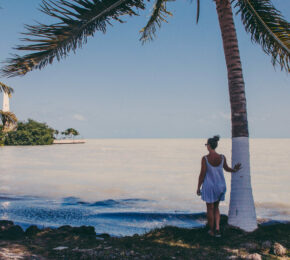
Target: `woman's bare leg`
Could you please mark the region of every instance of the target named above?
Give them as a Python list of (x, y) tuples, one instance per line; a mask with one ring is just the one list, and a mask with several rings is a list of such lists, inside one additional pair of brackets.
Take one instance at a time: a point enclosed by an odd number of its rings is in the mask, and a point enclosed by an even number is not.
[(214, 219), (217, 232), (218, 231), (220, 230), (220, 216), (219, 205), (219, 201), (218, 201), (214, 203)]
[(214, 203), (206, 203), (207, 207), (207, 216), (208, 224), (210, 228), (211, 235), (214, 235)]

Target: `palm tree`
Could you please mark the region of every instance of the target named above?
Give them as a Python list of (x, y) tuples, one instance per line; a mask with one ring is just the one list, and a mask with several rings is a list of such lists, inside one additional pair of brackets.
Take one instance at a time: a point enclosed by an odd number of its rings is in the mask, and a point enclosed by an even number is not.
[(11, 112), (7, 111), (0, 110), (0, 116), (3, 126), (3, 132), (7, 132), (13, 130), (15, 127), (18, 120), (15, 114)]
[[(229, 210), (229, 223), (250, 232), (257, 227), (255, 210), (252, 193), (250, 174), (249, 149), (249, 136), (244, 82), (236, 32), (233, 19), (232, 7), (234, 7), (240, 15), (246, 30), (250, 34), (253, 41), (261, 45), (264, 52), (272, 57), (272, 65), (280, 65), (281, 70), (290, 71), (290, 41), (289, 24), (269, 0), (214, 0), (216, 7), (221, 31), (228, 74), (228, 83), (231, 108), (232, 132), (232, 163), (241, 162), (244, 168), (237, 174), (232, 176), (230, 209)], [(67, 56), (70, 51), (74, 51), (86, 43), (89, 36), (93, 36), (96, 31), (106, 32), (107, 25), (113, 20), (118, 21), (122, 23), (121, 16), (128, 15), (137, 15), (136, 10), (145, 8), (144, 0), (60, 0), (56, 1), (48, 0), (42, 0), (41, 11), (50, 16), (59, 20), (58, 23), (47, 25), (39, 23), (33, 26), (26, 26), (28, 38), (23, 39), (29, 44), (16, 47), (20, 50), (32, 52), (22, 56), (16, 55), (7, 61), (7, 65), (1, 71), (6, 76), (23, 75), (34, 69), (41, 69), (56, 59), (59, 60)], [(161, 22), (166, 22), (167, 17), (172, 15), (166, 8), (168, 0), (155, 0), (153, 11), (148, 23), (141, 31), (141, 39), (143, 43), (154, 38), (156, 28), (161, 26)], [(200, 0), (196, 0), (197, 6), (197, 20), (198, 22)]]
[[(0, 115), (3, 125), (3, 132), (6, 132), (12, 129), (13, 129), (17, 122), (18, 121), (17, 118), (14, 113), (7, 111), (0, 110)], [(12, 96), (10, 95), (14, 92), (13, 88), (10, 87), (1, 82), (0, 83), (0, 92), (4, 92), (4, 96), (6, 94), (10, 97)]]
[(55, 129), (53, 133), (54, 135), (54, 139), (57, 139), (58, 136), (60, 132), (58, 132), (60, 131)]
[(74, 139), (74, 137), (79, 135), (79, 133), (76, 129), (72, 128), (69, 128), (67, 129), (63, 132), (61, 133), (65, 135), (65, 136), (69, 136), (70, 138), (73, 137)]
[(0, 83), (0, 92), (2, 92), (7, 93), (10, 97), (11, 95), (14, 91), (13, 88), (10, 87), (1, 82)]

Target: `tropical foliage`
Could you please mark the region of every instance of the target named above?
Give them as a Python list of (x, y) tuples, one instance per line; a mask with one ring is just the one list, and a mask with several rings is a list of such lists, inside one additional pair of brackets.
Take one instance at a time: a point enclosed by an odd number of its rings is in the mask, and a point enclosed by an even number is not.
[(251, 40), (261, 45), (264, 52), (272, 56), (272, 62), (274, 66), (276, 63), (280, 64), (281, 68), (285, 68), (290, 72), (290, 25), (287, 21), (283, 19), (281, 13), (277, 10), (274, 7), (270, 0), (234, 0), (233, 2), (235, 7), (237, 8), (237, 13), (241, 13), (241, 18), (247, 32), (251, 33)]
[(4, 126), (0, 125), (0, 146), (3, 146), (5, 141), (5, 137), (6, 133), (3, 131), (3, 127)]
[[(22, 56), (16, 55), (7, 61), (7, 65), (2, 69), (2, 73), (6, 76), (10, 76), (23, 75), (34, 69), (40, 69), (51, 63), (56, 59), (59, 60), (67, 56), (70, 51), (74, 51), (86, 43), (89, 36), (93, 36), (97, 31), (105, 33), (108, 25), (115, 21), (122, 23), (124, 15), (134, 16), (139, 14), (136, 12), (145, 8), (145, 0), (104, 0), (100, 1), (94, 0), (60, 0), (56, 1), (48, 0), (42, 0), (42, 4), (40, 10), (47, 15), (58, 20), (52, 24), (37, 23), (36, 25), (27, 25), (24, 40), (25, 44), (16, 47), (16, 50), (30, 52)], [(270, 0), (232, 0), (232, 4), (240, 15), (246, 31), (250, 33), (253, 41), (261, 45), (263, 50), (272, 57), (272, 62), (274, 65), (278, 63), (282, 69), (290, 71), (290, 36), (289, 23), (284, 19), (282, 15), (273, 5)], [(165, 8), (169, 0), (156, 0), (154, 6), (152, 14), (147, 24), (141, 31), (141, 41), (153, 39), (157, 27), (160, 27), (162, 22), (166, 22), (166, 17), (173, 15)], [(199, 0), (197, 0), (199, 11)], [(198, 10), (197, 19), (199, 15)]]
[(53, 135), (54, 133), (54, 139), (58, 139), (57, 138), (59, 134), (59, 130), (55, 129)]
[[(6, 111), (0, 110), (0, 118), (2, 122), (3, 126), (3, 130), (2, 128), (1, 131), (6, 132), (11, 130), (15, 128), (18, 120), (15, 114), (9, 111)], [(13, 88), (10, 87), (1, 82), (0, 83), (0, 92), (3, 92), (9, 95), (9, 99), (14, 91)]]
[(10, 97), (13, 92), (14, 92), (13, 88), (10, 87), (1, 82), (0, 83), (0, 92), (4, 92), (8, 94)]
[(3, 131), (5, 131), (5, 127), (10, 125), (14, 125), (16, 124), (18, 120), (15, 114), (11, 112), (7, 111), (0, 110), (0, 116), (2, 123), (4, 127)]
[(62, 135), (71, 137), (78, 136), (79, 134), (79, 132), (73, 128), (69, 128), (67, 129), (61, 133)]
[(3, 132), (2, 135), (2, 143), (5, 145), (48, 145), (53, 143), (53, 136), (54, 130), (48, 126), (44, 123), (42, 123), (35, 121), (29, 118), (27, 122), (19, 122), (17, 128), (17, 130), (8, 132), (3, 137)]
[(61, 0), (57, 1), (43, 0), (42, 2), (41, 11), (50, 16), (59, 20), (57, 23), (49, 25), (39, 23), (33, 26), (26, 25), (27, 32), (22, 33), (29, 37), (22, 40), (33, 44), (19, 46), (15, 49), (32, 52), (33, 53), (22, 56), (15, 55), (14, 58), (10, 59), (7, 66), (3, 70), (4, 75), (11, 76), (22, 75), (33, 69), (41, 69), (49, 63), (52, 63), (55, 58), (58, 60), (67, 56), (70, 51), (74, 51), (86, 43), (89, 36), (93, 36), (96, 31), (106, 32), (107, 25), (111, 25), (111, 21), (125, 22), (120, 18), (125, 15), (133, 16), (138, 14), (133, 9), (145, 9), (144, 1), (136, 0), (106, 0), (100, 1), (94, 0), (93, 2), (86, 0)]

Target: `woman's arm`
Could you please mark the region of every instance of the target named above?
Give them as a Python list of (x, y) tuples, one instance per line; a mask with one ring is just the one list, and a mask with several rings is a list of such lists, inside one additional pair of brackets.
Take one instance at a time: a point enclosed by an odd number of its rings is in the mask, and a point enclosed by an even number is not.
[(206, 164), (205, 159), (203, 156), (201, 163), (201, 169), (199, 177), (198, 185), (197, 190), (197, 195), (200, 196), (201, 192), (200, 194), (200, 189), (205, 177), (206, 173)]
[(230, 172), (236, 172), (241, 169), (241, 163), (237, 163), (234, 167), (233, 169), (228, 166), (227, 163), (225, 155), (224, 157), (224, 162), (223, 167), (225, 171)]

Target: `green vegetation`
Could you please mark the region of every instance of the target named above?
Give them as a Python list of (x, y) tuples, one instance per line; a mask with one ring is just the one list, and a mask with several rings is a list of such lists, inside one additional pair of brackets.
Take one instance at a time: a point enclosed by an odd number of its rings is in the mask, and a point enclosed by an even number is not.
[(67, 136), (71, 138), (72, 137), (78, 136), (79, 134), (79, 132), (73, 128), (69, 128), (64, 131), (60, 133), (63, 134), (61, 135)]
[(53, 136), (54, 130), (44, 123), (42, 123), (35, 121), (29, 118), (27, 122), (19, 122), (17, 126), (17, 130), (13, 131), (10, 131), (6, 133), (1, 130), (3, 130), (3, 126), (1, 126), (0, 139), (1, 137), (0, 144), (5, 145), (48, 145), (52, 144), (54, 139)]
[[(8, 111), (0, 110), (0, 120), (2, 121), (3, 127), (1, 128), (1, 132), (8, 132), (12, 130), (15, 130), (16, 124), (18, 120), (16, 116), (13, 112)], [(8, 94), (9, 97), (9, 99), (14, 91), (14, 89), (8, 86), (1, 82), (0, 83), (0, 92), (2, 92)], [(1, 138), (0, 143), (1, 145), (2, 135), (0, 135), (0, 136)]]
[(10, 97), (11, 95), (14, 91), (14, 89), (1, 82), (0, 83), (0, 92), (4, 92), (8, 94)]
[[(61, 133), (62, 136), (72, 138), (79, 135), (79, 132), (73, 128), (69, 128), (62, 132), (61, 132), (50, 127), (45, 123), (41, 123), (31, 119), (26, 122), (21, 122), (15, 123), (15, 128), (12, 130), (6, 131), (4, 126), (0, 124), (0, 146), (7, 145), (51, 145), (56, 138), (57, 140), (57, 136)], [(1, 118), (1, 112), (0, 115)]]

